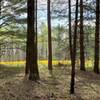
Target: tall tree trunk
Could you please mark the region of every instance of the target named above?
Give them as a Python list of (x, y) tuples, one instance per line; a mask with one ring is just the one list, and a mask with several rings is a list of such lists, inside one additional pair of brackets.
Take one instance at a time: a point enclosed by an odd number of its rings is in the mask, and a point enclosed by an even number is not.
[(78, 0), (76, 0), (76, 6), (75, 17), (75, 21), (74, 34), (73, 42), (72, 55), (72, 65), (71, 78), (70, 89), (70, 93), (73, 94), (74, 92), (75, 78), (75, 67), (76, 53), (76, 49), (77, 35), (77, 28), (78, 14)]
[(35, 44), (35, 66), (38, 66), (36, 68), (36, 72), (38, 76), (39, 79), (39, 77), (38, 64), (38, 45), (37, 47), (38, 43), (37, 44), (38, 40), (38, 36), (37, 25), (37, 0), (35, 0), (35, 41), (36, 39)]
[[(1, 55), (2, 57), (1, 48), (1, 44), (0, 47), (0, 62), (1, 60)], [(0, 17), (1, 15), (1, 1), (3, 0), (0, 0)], [(1, 28), (1, 27), (0, 26), (0, 28)]]
[(36, 51), (37, 53), (36, 49), (37, 51), (36, 45), (37, 41), (36, 43), (36, 28), (35, 24), (36, 26), (35, 17), (36, 13), (35, 15), (36, 11), (35, 13), (36, 7), (35, 9), (36, 5), (35, 0), (28, 0), (27, 5), (28, 9), (27, 7), (28, 11), (28, 15), (27, 22), (28, 23), (27, 30), (28, 34), (27, 35), (27, 46), (26, 50), (27, 48), (26, 53), (26, 74), (30, 71), (29, 75), (29, 79), (35, 81), (39, 79), (38, 66), (37, 66)]
[(1, 15), (1, 0), (0, 1), (0, 17)]
[(69, 0), (69, 43), (70, 53), (71, 63), (72, 61), (72, 37), (71, 24), (71, 0)]
[(95, 73), (99, 73), (99, 33), (100, 29), (99, 31), (100, 22), (99, 24), (100, 20), (100, 6), (99, 8), (100, 4), (100, 0), (96, 0), (96, 25), (95, 38), (95, 51), (94, 64), (94, 71)]
[(50, 8), (50, 0), (47, 0), (47, 14), (48, 28), (48, 68), (51, 72), (52, 70), (52, 43), (51, 30), (51, 15), (50, 11), (51, 13)]
[[(1, 60), (1, 54), (2, 56), (1, 49), (1, 44), (0, 47), (0, 62)], [(1, 0), (0, 1), (0, 17), (1, 15)]]
[(0, 17), (1, 15), (1, 0), (0, 1)]
[(86, 71), (85, 70), (85, 63), (84, 50), (84, 37), (83, 24), (83, 0), (80, 0), (80, 70)]

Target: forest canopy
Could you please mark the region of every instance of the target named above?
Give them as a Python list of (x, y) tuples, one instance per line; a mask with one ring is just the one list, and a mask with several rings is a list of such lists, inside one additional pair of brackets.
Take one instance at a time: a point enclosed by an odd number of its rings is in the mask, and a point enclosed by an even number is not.
[[(96, 93), (93, 94), (93, 100), (99, 100), (100, 87), (98, 84), (100, 83), (98, 75), (100, 76), (100, 0), (0, 0), (0, 71), (0, 75), (1, 73), (0, 80), (0, 87), (2, 87), (1, 80), (5, 83), (9, 81), (13, 83), (13, 78), (21, 82), (24, 75), (26, 81), (30, 80), (35, 83), (39, 83), (41, 85), (38, 88), (44, 91), (42, 84), (41, 86), (42, 81), (48, 86), (44, 85), (45, 88), (48, 88), (53, 91), (47, 97), (48, 93), (46, 90), (47, 96), (43, 91), (43, 100), (48, 100), (57, 96), (61, 96), (60, 92), (60, 85), (61, 87), (62, 91), (64, 87), (63, 95), (66, 93), (67, 98), (71, 98), (69, 96), (65, 91), (65, 88), (67, 88), (70, 94), (74, 94), (76, 91), (75, 99), (71, 100), (91, 100), (91, 96), (94, 91), (92, 90), (94, 89)], [(84, 94), (85, 88), (89, 88), (89, 84), (94, 88), (86, 92), (91, 94), (86, 98)], [(34, 94), (28, 98), (30, 99), (26, 99), (28, 96), (24, 95), (25, 99), (18, 99), (20, 100), (38, 100), (33, 96), (38, 94)], [(58, 98), (53, 100), (68, 100), (66, 99), (61, 99), (61, 97), (57, 97)], [(16, 94), (11, 94), (8, 98), (17, 97), (15, 96), (11, 96)], [(58, 94), (56, 94), (53, 92), (58, 89), (59, 93), (56, 91)], [(21, 78), (15, 78), (21, 74)], [(1, 91), (2, 95), (8, 95)], [(3, 100), (2, 96), (0, 94), (0, 100)], [(42, 100), (42, 97), (40, 95), (39, 100)], [(53, 85), (55, 90), (51, 89)], [(58, 88), (56, 88), (55, 87), (58, 85)], [(4, 85), (5, 90), (6, 85)], [(18, 89), (21, 87), (19, 85)], [(65, 87), (64, 84), (67, 84)], [(33, 86), (34, 91), (36, 92)], [(4, 99), (11, 100), (6, 98)], [(25, 84), (25, 82), (23, 86), (27, 84)], [(33, 84), (32, 82), (30, 86)], [(20, 91), (15, 89), (16, 91)], [(45, 97), (46, 95), (46, 99), (44, 99)], [(3, 78), (5, 79), (4, 82)], [(7, 78), (4, 77), (7, 76)], [(8, 85), (7, 88), (8, 90)], [(82, 80), (82, 84), (81, 83)], [(81, 86), (82, 85), (82, 89)]]

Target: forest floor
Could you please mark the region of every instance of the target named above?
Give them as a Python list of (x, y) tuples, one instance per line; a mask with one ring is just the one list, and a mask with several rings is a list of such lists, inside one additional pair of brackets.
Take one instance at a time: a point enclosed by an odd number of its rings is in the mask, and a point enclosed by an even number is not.
[(8, 66), (0, 65), (0, 100), (100, 100), (100, 75), (98, 75), (89, 70), (85, 72), (81, 71), (77, 68), (76, 71), (76, 76), (75, 89), (75, 93), (74, 95), (70, 95), (69, 91), (70, 89), (70, 78), (71, 68), (68, 66), (55, 66), (52, 75), (50, 75), (47, 69), (47, 66), (45, 65), (40, 65), (39, 72), (40, 70), (40, 75), (41, 79), (37, 82), (36, 83), (28, 80), (28, 79), (24, 77), (24, 67), (22, 66)]

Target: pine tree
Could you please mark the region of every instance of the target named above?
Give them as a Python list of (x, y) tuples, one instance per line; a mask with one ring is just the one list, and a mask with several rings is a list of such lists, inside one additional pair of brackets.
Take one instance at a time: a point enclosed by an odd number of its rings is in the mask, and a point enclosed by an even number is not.
[(48, 28), (48, 68), (51, 72), (52, 70), (52, 43), (51, 30), (51, 17), (50, 4), (50, 0), (47, 0), (47, 14)]
[(36, 1), (34, 0), (28, 0), (27, 5), (28, 10), (28, 14), (27, 23), (28, 23), (27, 28), (27, 33), (28, 31), (27, 36), (27, 43), (26, 58), (26, 74), (30, 71), (29, 75), (29, 79), (35, 81), (39, 79), (38, 65), (37, 62), (37, 48), (36, 44), (37, 46), (36, 34), (37, 36), (36, 31), (36, 25), (35, 27), (36, 23), (36, 18), (35, 20), (36, 16), (35, 18), (36, 12)]
[(73, 94), (74, 92), (75, 78), (75, 67), (76, 53), (76, 48), (77, 34), (77, 29), (78, 15), (78, 0), (76, 0), (76, 6), (75, 17), (75, 21), (74, 34), (73, 42), (72, 55), (72, 65), (71, 78), (70, 89), (70, 93)]
[(94, 64), (94, 71), (95, 73), (99, 73), (99, 36), (100, 32), (99, 34), (100, 30), (100, 22), (99, 24), (100, 20), (100, 6), (99, 8), (100, 4), (100, 0), (96, 0), (96, 24), (95, 37), (95, 51)]
[(86, 71), (85, 70), (85, 63), (84, 50), (84, 37), (83, 24), (83, 0), (80, 0), (80, 70)]

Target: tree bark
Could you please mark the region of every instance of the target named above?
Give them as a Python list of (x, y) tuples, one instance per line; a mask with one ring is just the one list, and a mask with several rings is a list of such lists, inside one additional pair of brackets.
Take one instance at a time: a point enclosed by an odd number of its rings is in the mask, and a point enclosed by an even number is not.
[(0, 1), (0, 17), (1, 15), (1, 0)]
[[(39, 75), (37, 63), (37, 58), (36, 60), (37, 53), (36, 55), (37, 51), (36, 44), (37, 46), (36, 42), (37, 44), (36, 39), (36, 28), (35, 24), (36, 26), (35, 18), (35, 14), (36, 16), (35, 11), (36, 10), (35, 6), (36, 8), (35, 4), (35, 0), (28, 0), (27, 4), (28, 10), (27, 9), (28, 13), (27, 24), (28, 22), (27, 29), (27, 46), (26, 50), (27, 48), (26, 53), (26, 74), (28, 74), (29, 73), (29, 80), (31, 80), (35, 81), (39, 79)], [(30, 71), (30, 73), (28, 72)]]
[(99, 8), (100, 4), (100, 0), (96, 0), (96, 24), (95, 37), (95, 50), (94, 63), (94, 72), (98, 74), (99, 72), (99, 33), (100, 29), (99, 31), (100, 25), (99, 21), (100, 23), (100, 6)]
[(35, 60), (36, 72), (38, 76), (38, 80), (39, 79), (39, 75), (38, 66), (38, 45), (37, 47), (38, 43), (37, 44), (38, 40), (38, 36), (37, 23), (37, 0), (35, 0), (35, 41), (36, 39), (35, 44)]
[(86, 71), (85, 70), (85, 63), (84, 50), (84, 37), (83, 24), (83, 0), (80, 0), (80, 70)]
[(51, 19), (50, 6), (50, 0), (47, 0), (47, 18), (48, 24), (47, 22), (48, 26), (48, 68), (51, 72), (52, 70), (52, 43), (51, 30)]
[(72, 61), (72, 37), (71, 24), (71, 0), (69, 0), (69, 41), (70, 53), (71, 63)]
[(77, 35), (77, 29), (78, 15), (78, 0), (76, 0), (76, 6), (75, 17), (75, 21), (74, 34), (73, 42), (72, 55), (72, 65), (71, 78), (70, 89), (70, 93), (73, 94), (74, 94), (74, 90), (75, 80), (75, 67), (76, 53), (76, 49)]

